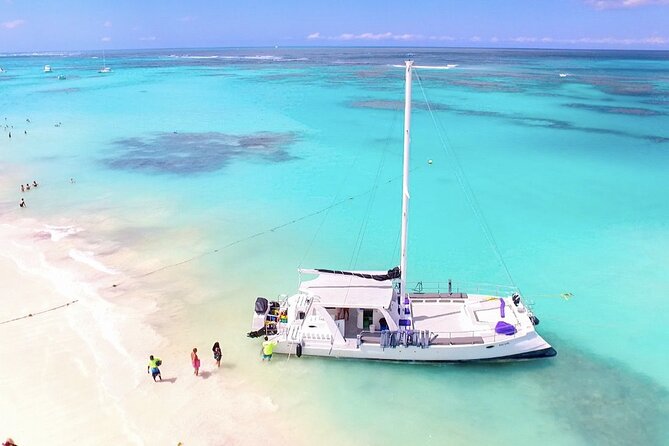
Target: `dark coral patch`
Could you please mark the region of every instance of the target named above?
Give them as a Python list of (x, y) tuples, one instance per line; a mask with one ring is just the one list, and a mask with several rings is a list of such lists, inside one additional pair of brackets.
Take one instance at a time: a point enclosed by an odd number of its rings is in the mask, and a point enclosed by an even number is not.
[(148, 137), (135, 137), (120, 139), (113, 142), (117, 149), (113, 156), (102, 160), (106, 165), (114, 169), (127, 170), (137, 170), (158, 173), (188, 174), (217, 171), (235, 160), (261, 160), (273, 162), (281, 162), (294, 159), (287, 149), (298, 140), (296, 133), (289, 132), (285, 133), (262, 132), (246, 135), (232, 135), (216, 132), (194, 133), (174, 133), (161, 132)]
[[(373, 99), (367, 99), (363, 100), (352, 101), (347, 104), (349, 107), (356, 108), (370, 109), (387, 110), (404, 110), (404, 101), (395, 100)], [(426, 110), (430, 109), (434, 111), (437, 110), (441, 111), (446, 110), (450, 110), (451, 108), (445, 105), (436, 103), (431, 103), (429, 107), (422, 101), (413, 101), (411, 106), (415, 109)]]
[(666, 113), (646, 108), (613, 106), (606, 106), (578, 103), (570, 103), (564, 105), (568, 107), (588, 110), (602, 113), (641, 116), (654, 116), (665, 115)]

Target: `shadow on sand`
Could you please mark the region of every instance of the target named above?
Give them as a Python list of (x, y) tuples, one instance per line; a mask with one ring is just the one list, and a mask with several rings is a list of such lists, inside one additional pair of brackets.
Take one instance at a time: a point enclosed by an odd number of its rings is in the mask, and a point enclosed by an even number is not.
[(177, 379), (176, 377), (172, 377), (172, 378), (163, 379), (157, 382), (160, 382), (175, 383)]

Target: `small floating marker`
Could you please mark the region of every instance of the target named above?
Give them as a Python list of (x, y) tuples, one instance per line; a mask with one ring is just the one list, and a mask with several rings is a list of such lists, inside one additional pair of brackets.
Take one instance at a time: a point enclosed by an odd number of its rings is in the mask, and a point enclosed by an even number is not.
[(429, 158), (428, 163), (430, 166), (433, 162), (433, 160), (431, 159), (430, 160)]

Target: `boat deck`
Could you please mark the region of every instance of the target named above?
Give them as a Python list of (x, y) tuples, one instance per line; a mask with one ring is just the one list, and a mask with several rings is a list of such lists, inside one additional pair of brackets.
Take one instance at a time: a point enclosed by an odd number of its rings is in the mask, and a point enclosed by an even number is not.
[[(455, 342), (467, 343), (466, 337), (478, 337), (479, 334), (487, 332), (494, 334), (494, 328), (498, 321), (503, 321), (512, 325), (517, 325), (519, 321), (514, 310), (505, 302), (504, 318), (502, 317), (500, 298), (492, 298), (488, 296), (470, 295), (467, 300), (449, 298), (445, 299), (440, 298), (430, 299), (412, 299), (413, 321), (415, 330), (429, 330), (440, 335), (434, 343), (445, 342), (450, 338), (464, 338)], [(470, 341), (478, 344), (478, 339)], [(439, 338), (443, 340), (437, 342)]]

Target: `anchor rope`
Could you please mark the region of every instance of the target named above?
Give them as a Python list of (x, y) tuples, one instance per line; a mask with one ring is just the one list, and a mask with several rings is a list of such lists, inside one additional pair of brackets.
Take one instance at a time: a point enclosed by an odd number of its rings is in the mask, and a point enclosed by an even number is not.
[(24, 316), (17, 317), (12, 319), (5, 320), (0, 322), (0, 325), (9, 323), (28, 318), (32, 317), (49, 312), (66, 307), (79, 301), (77, 299), (58, 306), (52, 307), (48, 309), (37, 312), (30, 313)]
[[(241, 243), (276, 231), (295, 224), (307, 219), (321, 214), (327, 212), (331, 209), (342, 205), (356, 199), (360, 198), (373, 192), (374, 188), (361, 192), (361, 193), (344, 198), (330, 205), (295, 218), (280, 224), (252, 234), (240, 238), (220, 247), (210, 251), (206, 251), (183, 260), (173, 263), (165, 265), (142, 274), (129, 276), (130, 279), (143, 278), (165, 270), (179, 266), (207, 256), (215, 254)], [(380, 184), (389, 184), (403, 177), (400, 175), (388, 179)], [(116, 282), (111, 287), (117, 287), (123, 282)], [(414, 170), (420, 169), (420, 167), (416, 167)]]

